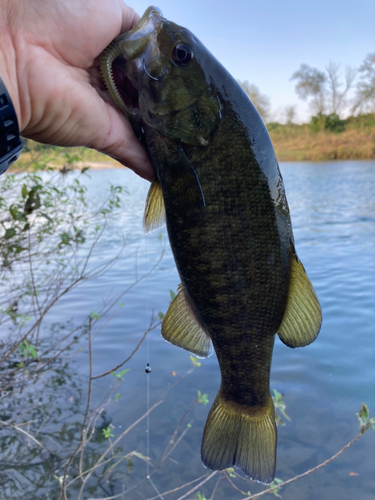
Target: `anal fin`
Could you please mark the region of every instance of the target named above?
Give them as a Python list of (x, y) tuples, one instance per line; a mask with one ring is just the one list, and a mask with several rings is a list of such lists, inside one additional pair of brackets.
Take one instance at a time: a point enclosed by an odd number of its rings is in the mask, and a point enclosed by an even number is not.
[(296, 255), (293, 255), (291, 265), (291, 274), (288, 298), (287, 303), (282, 322), (278, 330), (278, 334), (283, 343), (292, 348), (305, 346), (313, 342), (319, 333), (322, 321), (322, 315), (320, 305), (312, 285), (301, 262)]
[(190, 352), (198, 357), (203, 358), (209, 357), (212, 353), (212, 343), (210, 338), (202, 328), (195, 316), (186, 298), (181, 286), (178, 293), (172, 302), (163, 320), (161, 331), (163, 338), (167, 341)]

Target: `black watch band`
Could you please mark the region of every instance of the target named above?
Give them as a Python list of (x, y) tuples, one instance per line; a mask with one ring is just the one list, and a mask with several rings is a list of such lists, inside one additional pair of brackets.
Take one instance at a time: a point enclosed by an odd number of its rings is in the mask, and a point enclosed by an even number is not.
[(17, 117), (10, 97), (3, 82), (0, 77), (0, 175), (4, 173), (13, 162), (17, 160), (22, 149), (23, 144), (19, 136), (19, 129)]

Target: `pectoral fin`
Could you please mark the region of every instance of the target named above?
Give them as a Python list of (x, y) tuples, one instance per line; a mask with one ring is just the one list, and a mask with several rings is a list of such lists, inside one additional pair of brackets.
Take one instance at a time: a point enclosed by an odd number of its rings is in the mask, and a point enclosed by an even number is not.
[(161, 227), (165, 222), (165, 208), (163, 196), (161, 186), (159, 180), (155, 178), (150, 187), (148, 193), (146, 201), (143, 224), (145, 234), (153, 230)]
[(287, 304), (283, 319), (278, 331), (278, 334), (283, 343), (292, 348), (305, 346), (313, 342), (319, 333), (322, 321), (322, 315), (320, 305), (312, 285), (301, 262), (296, 255), (292, 257), (290, 285)]
[(201, 211), (206, 205), (205, 198), (197, 173), (182, 148), (180, 148), (176, 156), (178, 167), (175, 172), (174, 185), (175, 194), (182, 202), (186, 204), (187, 209)]
[(180, 288), (179, 292), (173, 300), (163, 320), (161, 331), (163, 338), (167, 341), (192, 353), (201, 358), (209, 357), (212, 353), (212, 346), (211, 339), (201, 327), (189, 305), (182, 288)]

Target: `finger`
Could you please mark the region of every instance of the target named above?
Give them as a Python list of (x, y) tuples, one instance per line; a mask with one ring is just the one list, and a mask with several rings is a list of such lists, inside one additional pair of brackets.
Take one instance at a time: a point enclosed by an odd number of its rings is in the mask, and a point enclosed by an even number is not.
[(125, 4), (122, 0), (120, 0), (121, 7), (122, 13), (122, 20), (121, 33), (128, 31), (136, 24), (140, 17), (134, 10), (134, 9)]
[(145, 149), (135, 135), (129, 122), (125, 116), (121, 114), (109, 104), (107, 104), (108, 120), (108, 132), (106, 136), (103, 135), (94, 141), (91, 146), (104, 152), (121, 163), (125, 166), (131, 169), (138, 175), (150, 181), (155, 177), (155, 173), (147, 153)]

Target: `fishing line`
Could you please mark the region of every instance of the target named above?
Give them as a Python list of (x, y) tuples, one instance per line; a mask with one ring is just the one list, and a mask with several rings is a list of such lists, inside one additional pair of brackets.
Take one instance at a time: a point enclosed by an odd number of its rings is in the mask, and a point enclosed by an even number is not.
[[(146, 404), (147, 408), (146, 427), (146, 454), (147, 458), (151, 457), (150, 456), (150, 417), (149, 413), (150, 407), (150, 376), (151, 372), (149, 342), (149, 336), (147, 333), (146, 338), (146, 366), (145, 370), (146, 376)], [(164, 500), (164, 498), (160, 493), (152, 480), (150, 476), (150, 465), (149, 460), (146, 460), (146, 466), (147, 470), (146, 477), (151, 484), (160, 499)], [(149, 287), (147, 287), (146, 298), (146, 318), (147, 322), (146, 327), (148, 330), (149, 306)], [(149, 267), (148, 240), (149, 236), (147, 233), (146, 238), (146, 252), (147, 272)]]
[[(150, 432), (149, 423), (149, 410), (150, 406), (149, 402), (150, 390), (150, 377), (151, 369), (150, 365), (149, 344), (149, 336), (147, 333), (146, 340), (146, 366), (145, 370), (146, 374), (146, 405), (147, 409), (146, 428), (146, 456), (149, 457), (150, 444), (149, 441)], [(146, 284), (147, 288), (146, 297), (146, 329), (148, 328), (149, 306), (149, 288)], [(148, 234), (146, 234), (146, 253), (147, 273), (149, 267), (148, 244)], [(149, 460), (146, 461), (147, 467), (147, 477), (149, 480)], [(146, 281), (147, 283), (149, 276)]]

